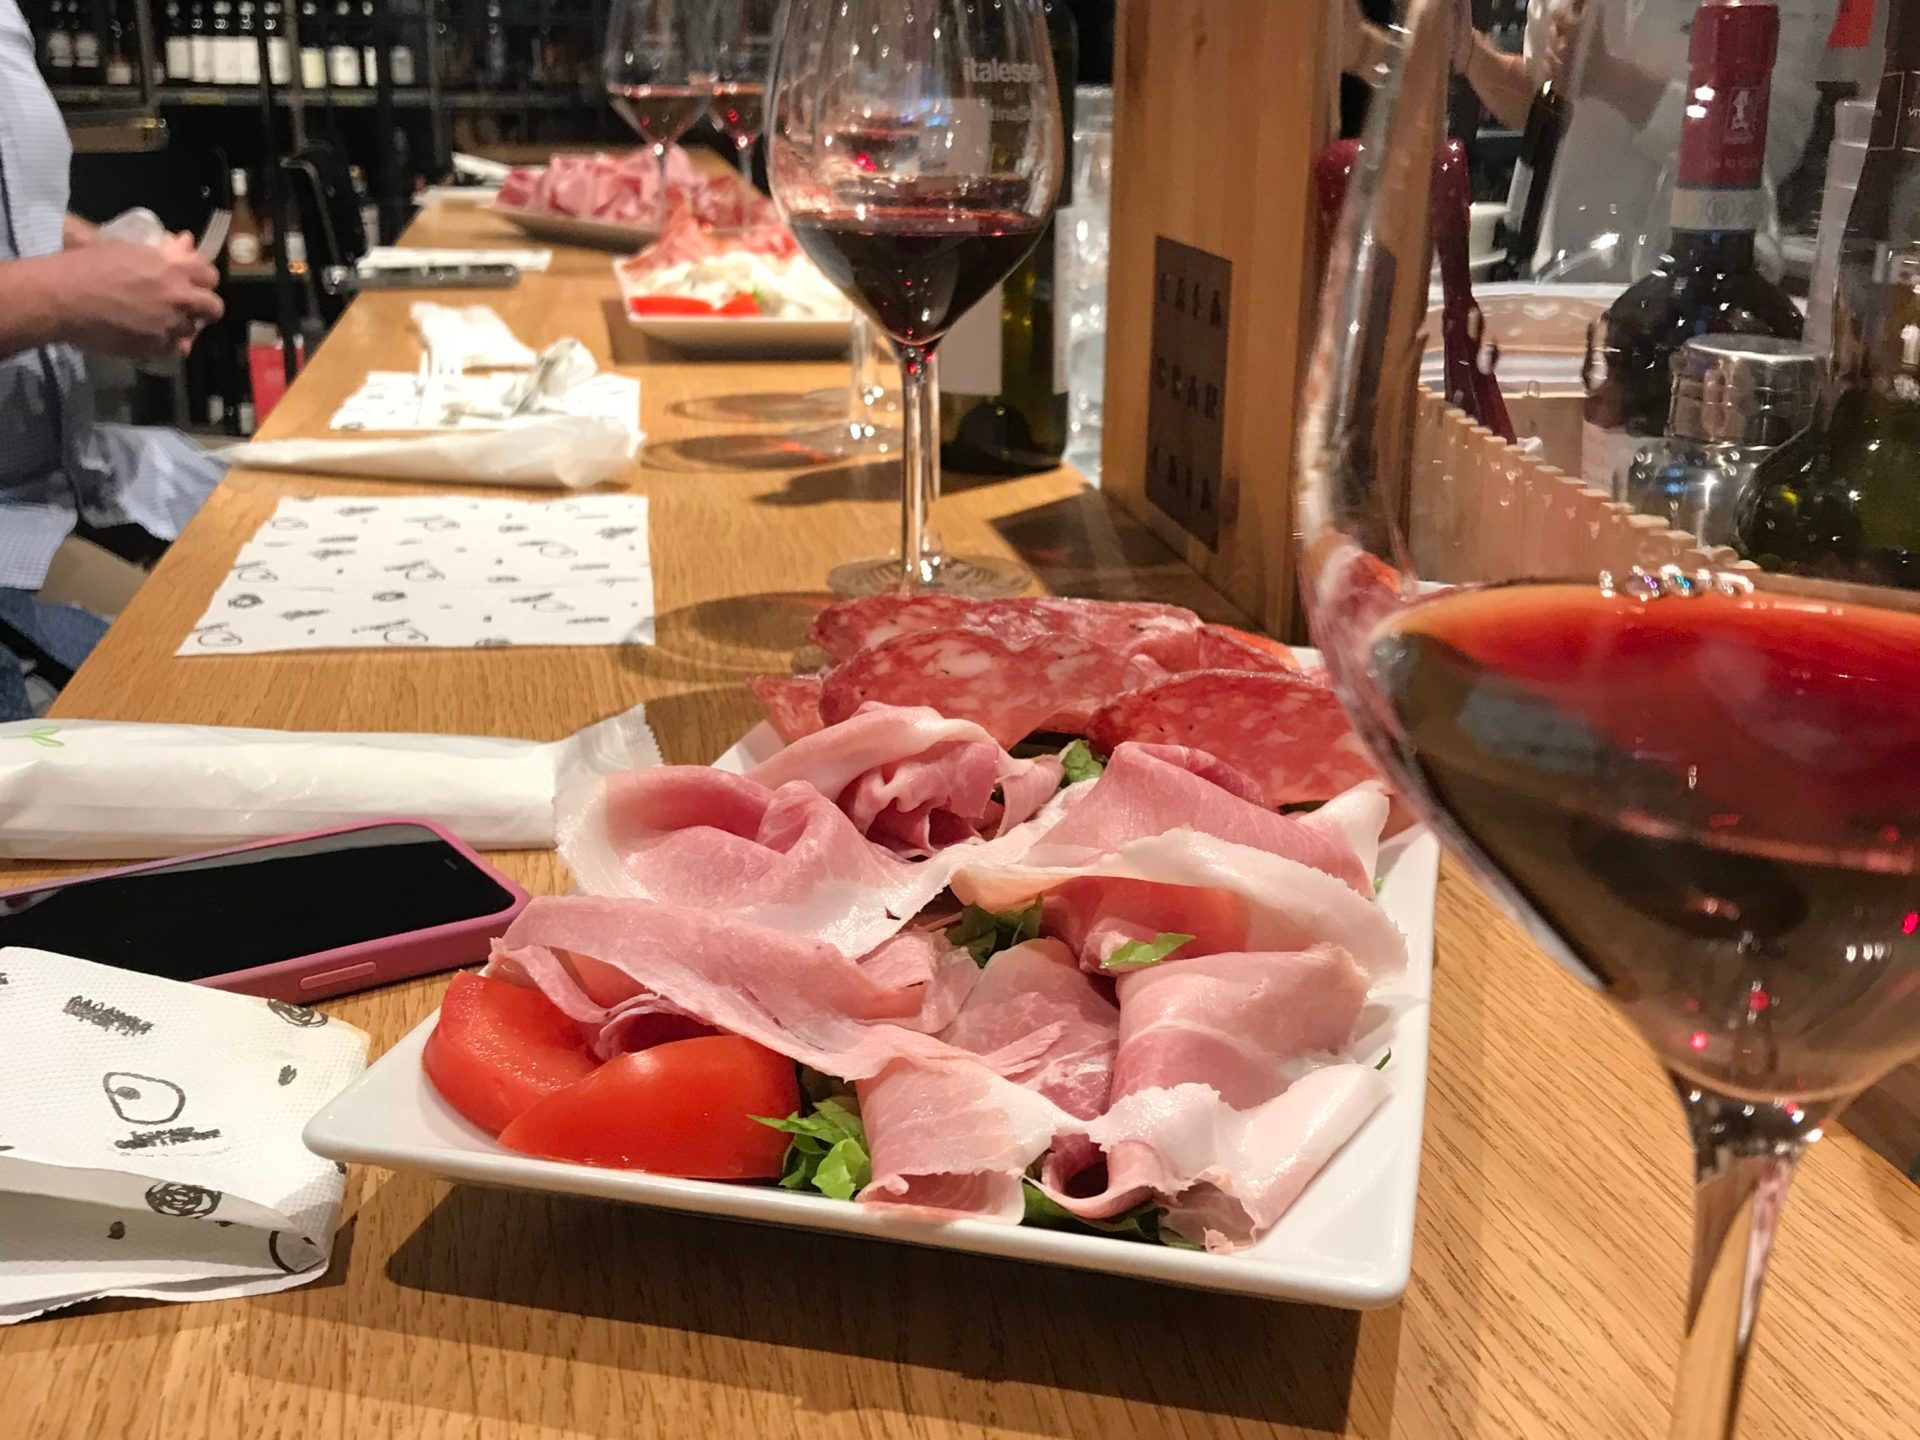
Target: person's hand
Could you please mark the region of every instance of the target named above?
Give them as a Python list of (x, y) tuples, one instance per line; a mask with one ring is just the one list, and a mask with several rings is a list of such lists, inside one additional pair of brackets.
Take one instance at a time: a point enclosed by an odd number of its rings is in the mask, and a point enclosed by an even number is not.
[[(1570, 73), (1579, 40), (1587, 0), (1568, 0), (1550, 16), (1545, 69), (1546, 77), (1554, 82), (1557, 89), (1566, 90), (1571, 79)], [(1602, 44), (1601, 36), (1596, 35), (1594, 43), (1596, 50)]]
[(60, 309), (60, 338), (88, 350), (137, 358), (153, 358), (176, 352), (184, 354), (201, 328), (222, 316), (224, 307), (216, 292), (217, 270), (194, 253), (191, 236), (177, 235), (152, 247), (105, 240), (47, 259), (48, 277)]
[(64, 248), (69, 249), (81, 248), (96, 242), (99, 237), (99, 227), (91, 222), (71, 214), (63, 217), (62, 235)]

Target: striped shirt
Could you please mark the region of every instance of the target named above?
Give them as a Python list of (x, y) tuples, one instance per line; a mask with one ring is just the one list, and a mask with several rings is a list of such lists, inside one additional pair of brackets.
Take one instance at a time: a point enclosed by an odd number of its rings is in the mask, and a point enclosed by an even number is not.
[[(81, 519), (95, 526), (134, 524), (163, 539), (173, 539), (218, 481), (225, 468), (177, 432), (96, 423), (84, 356), (71, 345), (52, 344), (0, 358), (0, 588), (38, 589), (54, 552)], [(36, 67), (34, 42), (16, 0), (0, 0), (0, 262), (45, 256), (62, 250), (72, 150), (65, 124)]]

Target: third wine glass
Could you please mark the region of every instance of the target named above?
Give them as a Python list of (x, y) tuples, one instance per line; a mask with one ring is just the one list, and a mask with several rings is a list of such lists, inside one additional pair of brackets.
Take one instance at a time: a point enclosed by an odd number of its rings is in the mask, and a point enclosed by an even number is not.
[(715, 93), (707, 12), (698, 0), (613, 0), (603, 56), (603, 74), (608, 95), (617, 113), (652, 147), (658, 166), (662, 216), (666, 208), (668, 150), (705, 113)]
[(1002, 558), (949, 556), (925, 540), (938, 484), (937, 346), (954, 322), (1012, 270), (1039, 239), (1058, 195), (1062, 152), (1060, 109), (1042, 0), (791, 0), (776, 63), (768, 136), (771, 189), (804, 252), (894, 340), (901, 362), (905, 461), (901, 548), (898, 556), (840, 565), (829, 580), (843, 594), (904, 587), (983, 595), (1015, 593), (1031, 579), (1024, 567)]

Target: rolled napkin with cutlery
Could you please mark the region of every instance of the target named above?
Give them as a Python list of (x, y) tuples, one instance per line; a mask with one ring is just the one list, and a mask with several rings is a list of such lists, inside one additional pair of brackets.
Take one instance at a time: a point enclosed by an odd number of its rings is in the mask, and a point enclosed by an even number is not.
[(305, 1121), (365, 1070), (366, 1034), (312, 1009), (188, 985), (42, 951), (0, 948), (0, 1093), (8, 1097), (0, 1128), (0, 1325), (105, 1295), (181, 1301), (266, 1293), (308, 1283), (326, 1272), (345, 1184), (344, 1167), (311, 1154), (300, 1140)]
[(592, 776), (655, 765), (662, 759), (641, 705), (554, 742), (444, 735), (321, 733), (79, 720), (12, 722), (0, 728), (0, 858), (139, 859), (181, 854), (397, 814), (434, 820), (480, 849), (547, 848), (555, 841), (555, 794)]
[(361, 439), (290, 439), (253, 442), (224, 451), (221, 458), (235, 466), (372, 479), (581, 490), (615, 479), (632, 463), (645, 436), (635, 425), (604, 416), (537, 414), (499, 422), (486, 429), (459, 429)]

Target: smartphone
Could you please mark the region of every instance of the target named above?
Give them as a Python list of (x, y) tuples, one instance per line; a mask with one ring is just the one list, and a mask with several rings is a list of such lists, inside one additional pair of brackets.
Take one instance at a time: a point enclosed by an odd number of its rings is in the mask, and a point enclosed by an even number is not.
[(325, 830), (0, 892), (0, 946), (35, 947), (160, 977), (301, 1004), (415, 975), (477, 963), (487, 958), (490, 942), (527, 903), (529, 896), (443, 828), (423, 820), (396, 819)]

